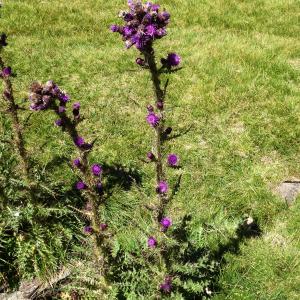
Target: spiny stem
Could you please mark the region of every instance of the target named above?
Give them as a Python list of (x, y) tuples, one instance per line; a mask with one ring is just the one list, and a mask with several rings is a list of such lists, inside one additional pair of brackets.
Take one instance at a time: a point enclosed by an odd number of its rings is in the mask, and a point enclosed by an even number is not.
[[(163, 135), (165, 127), (165, 121), (164, 106), (161, 110), (160, 118), (161, 117), (160, 121), (158, 125), (155, 129), (156, 133), (156, 144), (155, 142), (156, 150), (156, 161), (155, 159), (156, 167), (156, 176), (157, 186), (162, 181), (166, 179), (165, 176), (165, 172), (163, 166), (163, 155), (162, 151), (163, 143)], [(145, 60), (148, 65), (150, 73), (156, 99), (156, 103), (164, 101), (165, 95), (165, 91), (161, 88), (161, 84), (160, 75), (155, 59), (155, 55), (153, 47), (147, 51), (144, 52)], [(164, 194), (158, 193), (159, 201), (160, 202), (157, 211), (157, 215), (156, 217), (158, 221), (161, 221), (165, 211), (165, 207), (168, 201), (167, 196)]]
[[(95, 247), (94, 252), (97, 260), (104, 269), (104, 260), (103, 258), (106, 251), (105, 242), (105, 238), (100, 230), (100, 222), (98, 214), (98, 210), (101, 204), (103, 204), (105, 200), (103, 195), (97, 193), (93, 188), (97, 183), (92, 175), (90, 171), (88, 159), (88, 154), (90, 153), (90, 149), (86, 150), (79, 147), (81, 161), (81, 165), (80, 169), (82, 173), (82, 177), (84, 181), (87, 185), (87, 189), (84, 194), (88, 201), (91, 205), (92, 211), (91, 218), (91, 222), (94, 232), (93, 236), (94, 242)], [(59, 116), (62, 121), (62, 127), (68, 134), (71, 138), (73, 142), (80, 137), (76, 127), (76, 122), (72, 120), (65, 112), (59, 112), (59, 108), (57, 104), (53, 104), (53, 109), (55, 113)]]

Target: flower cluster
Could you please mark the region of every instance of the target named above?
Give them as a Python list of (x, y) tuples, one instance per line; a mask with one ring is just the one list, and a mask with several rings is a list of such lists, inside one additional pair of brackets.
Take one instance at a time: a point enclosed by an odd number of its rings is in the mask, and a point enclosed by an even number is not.
[[(167, 34), (166, 28), (169, 22), (170, 18), (170, 14), (164, 10), (160, 10), (160, 5), (147, 2), (144, 4), (140, 1), (128, 0), (129, 11), (121, 12), (119, 16), (125, 21), (125, 26), (113, 25), (111, 27), (111, 31), (121, 34), (127, 48), (129, 48), (134, 45), (139, 50), (142, 52), (151, 49), (153, 41), (156, 39), (159, 39), (163, 37)], [(137, 63), (142, 65), (143, 61), (138, 58)]]
[(67, 94), (63, 91), (52, 81), (47, 81), (44, 85), (38, 82), (35, 82), (31, 85), (30, 90), (29, 100), (31, 101), (30, 109), (33, 110), (37, 111), (44, 110), (50, 107), (53, 102), (57, 99), (61, 102), (60, 103), (59, 108), (60, 112), (64, 112), (66, 104), (70, 99), (69, 95)]

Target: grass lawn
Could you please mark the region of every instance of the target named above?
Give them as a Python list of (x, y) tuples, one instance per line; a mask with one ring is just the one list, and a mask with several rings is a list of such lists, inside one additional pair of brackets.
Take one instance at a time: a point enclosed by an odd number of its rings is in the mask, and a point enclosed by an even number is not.
[[(170, 151), (176, 151), (184, 168), (181, 187), (168, 211), (176, 223), (184, 214), (190, 214), (200, 222), (211, 224), (212, 238), (209, 242), (212, 248), (230, 226), (248, 214), (258, 222), (262, 233), (261, 237), (250, 239), (241, 244), (238, 253), (225, 255), (219, 282), (220, 288), (213, 299), (232, 299), (295, 300), (300, 298), (300, 197), (289, 209), (273, 191), (281, 181), (300, 176), (300, 51), (299, 0), (218, 0), (214, 1), (196, 0), (161, 0), (160, 4), (171, 13), (172, 21), (165, 42), (156, 42), (156, 49), (163, 57), (167, 52), (176, 51), (182, 56), (183, 69), (171, 77), (167, 102), (169, 125), (183, 135), (169, 143)], [(119, 37), (109, 31), (109, 25), (119, 21), (117, 17), (119, 10), (126, 7), (126, 0), (105, 1), (101, 0), (5, 0), (0, 27), (10, 38), (4, 57), (18, 76), (14, 79), (16, 98), (22, 99), (27, 95), (28, 81), (53, 79), (72, 96), (72, 100), (80, 101), (86, 118), (79, 127), (87, 141), (97, 138), (97, 151), (93, 151), (93, 159), (102, 163), (117, 164), (140, 171), (146, 199), (151, 201), (154, 179), (153, 168), (139, 161), (152, 147), (152, 133), (145, 121), (146, 105), (152, 101), (152, 88), (149, 76), (135, 66), (136, 49), (126, 50)], [(36, 113), (32, 117), (26, 130), (28, 147), (45, 167), (58, 153), (61, 157), (73, 150), (70, 140), (61, 138), (61, 133), (53, 124), (53, 115)], [(136, 189), (118, 193), (112, 200), (117, 208), (143, 200)], [(51, 176), (70, 185), (75, 181), (67, 164), (57, 166)], [(133, 223), (132, 229), (119, 235), (120, 240), (134, 239), (135, 233)], [(118, 217), (124, 224), (130, 220), (126, 213), (115, 216), (113, 209), (110, 218)], [(37, 149), (36, 144), (45, 146)]]

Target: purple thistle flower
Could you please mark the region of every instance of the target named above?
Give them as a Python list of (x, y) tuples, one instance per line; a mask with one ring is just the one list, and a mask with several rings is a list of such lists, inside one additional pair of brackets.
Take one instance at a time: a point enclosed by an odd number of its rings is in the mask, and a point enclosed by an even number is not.
[(127, 48), (129, 48), (134, 44), (138, 50), (142, 51), (146, 51), (150, 49), (154, 40), (163, 37), (166, 33), (165, 28), (168, 24), (170, 16), (167, 12), (163, 12), (159, 13), (160, 7), (158, 4), (152, 4), (151, 2), (147, 2), (143, 5), (141, 1), (129, 1), (128, 4), (130, 11), (128, 12), (121, 12), (119, 15), (125, 22), (124, 26), (113, 25), (109, 28), (113, 32), (118, 32), (123, 35), (123, 39)]
[(157, 12), (159, 10), (160, 6), (159, 4), (153, 4), (151, 8), (153, 10), (151, 11), (156, 11)]
[(148, 243), (148, 247), (153, 248), (155, 248), (157, 245), (157, 240), (152, 236), (151, 236), (148, 238), (147, 245)]
[(172, 67), (173, 66), (177, 66), (179, 65), (181, 61), (181, 57), (175, 53), (169, 53), (167, 57), (167, 61), (168, 65)]
[(60, 127), (61, 125), (62, 127), (63, 121), (60, 119), (59, 119), (55, 121), (55, 125)]
[(155, 156), (152, 152), (148, 152), (147, 154), (147, 158), (151, 161), (154, 161), (155, 160)]
[(166, 217), (164, 217), (160, 222), (160, 223), (165, 231), (167, 229), (172, 225), (172, 222), (170, 218)]
[(170, 19), (170, 13), (166, 11), (165, 10), (162, 14), (163, 17), (166, 21)]
[(80, 181), (76, 183), (76, 189), (79, 190), (83, 190), (87, 187), (85, 183), (81, 181)]
[(156, 33), (156, 29), (154, 25), (151, 24), (147, 26), (146, 29), (146, 34), (152, 37), (154, 37), (155, 33)]
[(178, 159), (177, 155), (173, 154), (169, 154), (168, 157), (168, 164), (171, 166), (176, 166), (178, 161)]
[(141, 58), (137, 58), (136, 61), (137, 64), (141, 66), (144, 66), (145, 64), (145, 60)]
[(83, 231), (85, 234), (92, 234), (93, 230), (94, 229), (90, 226), (84, 226)]
[(80, 108), (80, 104), (81, 103), (77, 102), (73, 104), (73, 109), (76, 110), (74, 109), (79, 110)]
[(2, 71), (2, 75), (3, 77), (7, 77), (11, 76), (12, 72), (12, 71), (11, 67), (4, 67)]
[(113, 32), (118, 32), (119, 30), (119, 26), (114, 24), (115, 25), (111, 25), (110, 28), (110, 30)]
[(131, 37), (134, 31), (133, 29), (127, 26), (126, 25), (123, 29), (123, 35), (126, 37)]
[(85, 142), (85, 140), (81, 137), (79, 136), (75, 138), (74, 142), (77, 147), (81, 147), (84, 146)]
[(167, 294), (171, 292), (172, 288), (172, 279), (169, 275), (167, 278), (166, 276), (164, 283), (160, 285), (160, 288), (162, 292)]
[(78, 168), (81, 167), (81, 163), (80, 158), (77, 158), (73, 160), (73, 165)]
[(157, 187), (157, 192), (161, 194), (164, 194), (168, 192), (168, 186), (167, 182), (163, 181), (160, 181)]
[(153, 127), (155, 127), (159, 124), (160, 118), (159, 116), (155, 115), (156, 114), (152, 112), (148, 114), (146, 119), (149, 124)]
[(59, 97), (59, 101), (60, 99), (62, 103), (65, 103), (69, 101), (70, 100), (70, 96), (67, 94), (62, 93)]
[(102, 167), (100, 165), (96, 164), (94, 164), (93, 166), (92, 164), (91, 170), (93, 174), (93, 175), (97, 176), (101, 176), (100, 175), (102, 172)]
[(164, 28), (159, 28), (156, 32), (155, 38), (156, 37), (157, 38), (161, 38), (165, 36), (167, 33), (166, 29)]
[(101, 223), (100, 225), (100, 229), (103, 231), (105, 231), (108, 227), (109, 226), (105, 223)]
[(134, 19), (134, 16), (130, 13), (125, 13), (124, 16), (124, 20), (125, 22), (129, 22)]

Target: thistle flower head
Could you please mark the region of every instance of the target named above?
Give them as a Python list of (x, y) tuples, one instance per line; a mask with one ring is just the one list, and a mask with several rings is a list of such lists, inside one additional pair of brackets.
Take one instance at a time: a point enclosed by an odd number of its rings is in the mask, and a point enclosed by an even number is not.
[(148, 124), (152, 126), (153, 127), (154, 127), (158, 126), (160, 119), (160, 117), (155, 114), (156, 113), (150, 112), (147, 116), (146, 121), (147, 119)]
[(74, 142), (76, 146), (80, 148), (80, 147), (84, 146), (85, 142), (84, 138), (79, 136), (75, 138)]
[(79, 110), (80, 108), (80, 104), (81, 103), (77, 102), (73, 104), (73, 109), (76, 110), (74, 109)]
[(103, 231), (105, 231), (108, 227), (109, 226), (105, 223), (101, 223), (100, 225), (100, 229)]
[(162, 292), (167, 294), (171, 292), (172, 288), (172, 278), (169, 276), (165, 278), (164, 282), (160, 285), (160, 289)]
[(129, 11), (120, 12), (119, 16), (122, 18), (125, 23), (125, 26), (111, 25), (110, 29), (113, 32), (117, 32), (122, 35), (123, 39), (125, 42), (127, 49), (134, 45), (137, 49), (143, 52), (151, 49), (153, 41), (162, 38), (166, 33), (166, 27), (169, 23), (170, 15), (167, 11), (160, 11), (160, 5), (147, 2), (144, 4), (140, 1), (133, 1), (128, 1)]
[(165, 230), (169, 228), (172, 224), (172, 222), (170, 218), (166, 217), (164, 217), (160, 222), (160, 223)]
[(61, 104), (58, 108), (58, 113), (64, 113), (66, 111), (66, 107), (65, 106), (61, 106)]
[(153, 152), (148, 152), (147, 154), (147, 158), (151, 161), (155, 160), (155, 154), (154, 156)]
[(153, 106), (149, 104), (148, 106), (147, 104), (147, 109), (149, 113), (155, 112), (154, 111), (154, 107)]
[(79, 190), (83, 190), (87, 188), (85, 187), (87, 187), (85, 183), (81, 181), (80, 181), (76, 183), (76, 189)]
[(84, 226), (83, 231), (85, 234), (92, 234), (93, 232), (93, 228), (90, 226)]
[(145, 60), (141, 58), (137, 58), (136, 60), (136, 64), (141, 65), (139, 66), (144, 66), (145, 64)]
[(73, 160), (73, 165), (78, 168), (82, 165), (81, 164), (80, 158), (77, 158)]
[(54, 103), (57, 98), (60, 102), (59, 113), (64, 113), (65, 109), (66, 102), (68, 102), (70, 98), (64, 91), (62, 91), (51, 79), (44, 84), (37, 82), (32, 83), (30, 87), (30, 92), (29, 96), (30, 104), (30, 109), (37, 111), (44, 110), (50, 107), (52, 103)]
[(101, 176), (100, 175), (102, 172), (102, 167), (98, 164), (94, 164), (93, 166), (92, 164), (91, 170), (93, 174), (93, 175), (97, 176)]
[(60, 127), (61, 126), (63, 125), (63, 121), (60, 119), (59, 119), (55, 121), (55, 125)]
[(163, 181), (160, 181), (157, 187), (157, 192), (161, 194), (164, 194), (168, 192), (168, 186), (167, 182)]
[(167, 159), (168, 161), (169, 166), (176, 166), (178, 161), (178, 158), (176, 154), (169, 154)]
[(12, 72), (12, 71), (11, 67), (4, 67), (1, 73), (2, 78), (3, 77), (7, 77), (11, 76)]
[(148, 243), (148, 247), (153, 248), (155, 248), (157, 245), (157, 240), (152, 236), (151, 236), (148, 238), (147, 245)]
[(181, 61), (181, 57), (178, 54), (174, 53), (169, 53), (166, 60), (168, 65), (171, 67), (177, 66), (179, 65)]

